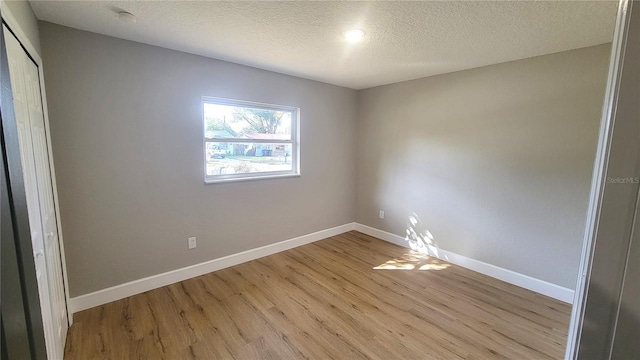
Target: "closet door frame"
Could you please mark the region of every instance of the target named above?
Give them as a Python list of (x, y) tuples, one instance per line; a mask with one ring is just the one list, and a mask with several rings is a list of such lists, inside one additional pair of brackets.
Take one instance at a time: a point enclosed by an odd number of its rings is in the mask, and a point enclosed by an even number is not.
[(2, 340), (2, 356), (12, 358), (29, 358), (38, 360), (47, 358), (45, 339), (34, 262), (21, 158), (13, 103), (11, 99), (11, 87), (3, 30), (0, 26), (0, 92), (2, 92), (0, 108), (1, 135), (0, 140), (0, 165), (3, 170), (0, 196), (2, 240), (2, 310), (0, 311)]
[(53, 197), (58, 231), (58, 239), (60, 251), (65, 295), (65, 304), (67, 311), (67, 320), (70, 327), (73, 322), (73, 313), (69, 307), (70, 301), (70, 296), (68, 284), (67, 268), (63, 235), (60, 216), (55, 167), (51, 144), (51, 135), (49, 123), (49, 118), (42, 59), (20, 26), (17, 20), (13, 17), (11, 13), (3, 10), (2, 15), (3, 22), (9, 27), (28, 54), (38, 67), (38, 74), (40, 86), (46, 136), (48, 157), (52, 182)]
[[(638, 105), (637, 98), (639, 87), (637, 65), (640, 54), (638, 26), (640, 28), (640, 2), (632, 0), (619, 0), (618, 12), (614, 34), (607, 87), (592, 181), (592, 186), (582, 253), (567, 341), (565, 359), (615, 359), (623, 348), (616, 348), (629, 340), (629, 335), (622, 332), (639, 325), (634, 319), (618, 328), (621, 312), (628, 313), (632, 308), (624, 308), (625, 291), (634, 291), (634, 284), (625, 284), (633, 269), (638, 270), (636, 259), (630, 256), (634, 248), (634, 238), (638, 239), (638, 228), (640, 212), (638, 179), (640, 174), (640, 153), (636, 136), (640, 127), (637, 121)], [(628, 179), (622, 182), (608, 180), (619, 176)], [(638, 343), (628, 342), (636, 347)]]

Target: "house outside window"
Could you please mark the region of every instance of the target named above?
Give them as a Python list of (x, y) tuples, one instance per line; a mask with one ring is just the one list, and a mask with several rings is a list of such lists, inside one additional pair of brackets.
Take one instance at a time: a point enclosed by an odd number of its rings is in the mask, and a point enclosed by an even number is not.
[(202, 102), (203, 114), (205, 183), (211, 183), (251, 179), (296, 176), (300, 176), (299, 155), (299, 109), (294, 107), (208, 97), (203, 97)]

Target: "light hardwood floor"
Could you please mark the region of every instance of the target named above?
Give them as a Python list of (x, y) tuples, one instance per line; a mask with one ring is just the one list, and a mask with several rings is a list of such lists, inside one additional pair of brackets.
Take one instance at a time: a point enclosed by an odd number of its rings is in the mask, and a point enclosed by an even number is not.
[(563, 357), (570, 312), (569, 305), (465, 269), (408, 250), (357, 232), (350, 232), (324, 240), (124, 299), (78, 313), (68, 335), (64, 359), (393, 359), (559, 359)]

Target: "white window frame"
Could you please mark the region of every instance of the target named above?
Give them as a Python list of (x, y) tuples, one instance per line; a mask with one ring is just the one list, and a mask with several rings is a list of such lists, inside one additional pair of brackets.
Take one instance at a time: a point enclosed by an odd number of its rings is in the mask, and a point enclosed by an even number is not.
[[(203, 160), (204, 180), (205, 184), (209, 184), (236, 181), (267, 179), (300, 176), (300, 158), (299, 133), (300, 111), (298, 107), (270, 104), (248, 101), (223, 98), (203, 96), (201, 103), (202, 120), (201, 125), (203, 137)], [(291, 112), (291, 140), (272, 140), (237, 138), (207, 138), (205, 132), (204, 104), (211, 104), (253, 108), (258, 109)], [(254, 144), (262, 143), (269, 144), (290, 144), (292, 148), (291, 160), (292, 170), (251, 173), (212, 175), (207, 175), (207, 149), (206, 144), (209, 142), (243, 143)]]

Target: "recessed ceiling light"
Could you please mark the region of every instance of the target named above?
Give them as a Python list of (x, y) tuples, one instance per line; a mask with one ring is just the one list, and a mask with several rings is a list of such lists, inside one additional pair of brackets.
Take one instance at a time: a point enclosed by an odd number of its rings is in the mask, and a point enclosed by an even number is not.
[(119, 11), (117, 12), (118, 16), (118, 19), (123, 22), (128, 23), (135, 23), (136, 21), (136, 17), (132, 14), (126, 11)]
[(365, 34), (363, 30), (359, 29), (353, 29), (343, 33), (344, 36), (347, 41), (354, 43), (359, 42), (363, 38)]

